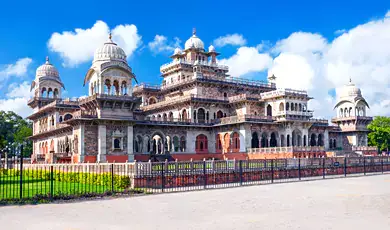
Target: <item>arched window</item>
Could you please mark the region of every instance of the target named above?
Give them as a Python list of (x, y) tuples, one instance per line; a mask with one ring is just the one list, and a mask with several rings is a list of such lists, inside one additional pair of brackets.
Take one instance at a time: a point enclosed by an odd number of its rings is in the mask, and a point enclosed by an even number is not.
[(251, 148), (259, 148), (259, 140), (257, 132), (253, 132), (255, 133), (252, 133)]
[(150, 99), (149, 97), (148, 104), (151, 105), (157, 103), (157, 102), (156, 98), (152, 97)]
[(217, 113), (217, 119), (222, 118), (223, 117), (223, 113), (220, 109)]
[(294, 111), (294, 103), (291, 103), (291, 111)]
[(173, 116), (173, 112), (169, 112), (169, 120), (172, 121), (174, 120)]
[(186, 139), (183, 135), (180, 139), (180, 150), (183, 152), (187, 151), (186, 150)]
[(62, 116), (59, 117), (59, 122), (61, 123), (63, 120)]
[(269, 104), (268, 103), (267, 110), (267, 116), (272, 116), (272, 106)]
[(165, 112), (163, 115), (163, 121), (167, 121), (167, 114)]
[(73, 118), (74, 117), (70, 114), (66, 114), (64, 117), (64, 121), (66, 121)]
[(287, 138), (287, 147), (291, 146), (290, 145), (290, 135), (288, 133)]
[(174, 136), (173, 139), (173, 144), (174, 148), (173, 148), (175, 152), (178, 152), (180, 148), (179, 143), (179, 138), (176, 136)]
[(186, 109), (185, 108), (182, 112), (182, 116), (181, 116), (183, 121), (186, 121), (188, 118)]
[(104, 93), (110, 95), (111, 93), (111, 81), (108, 79), (106, 79), (104, 83)]
[(204, 123), (205, 121), (205, 110), (203, 108), (199, 108), (197, 114), (198, 114), (197, 118), (198, 116), (198, 122), (200, 123)]
[(344, 109), (340, 108), (340, 117), (343, 117), (343, 110)]
[(232, 136), (233, 144), (232, 142), (233, 146), (233, 151), (235, 152), (239, 152), (240, 148), (240, 138), (238, 133), (236, 132), (234, 132)]
[(299, 104), (299, 111), (302, 111), (302, 104)]
[(310, 146), (316, 146), (317, 144), (316, 138), (316, 134), (312, 133), (314, 134), (311, 134), (310, 141)]
[(279, 111), (284, 111), (284, 104), (282, 101), (279, 105)]
[(227, 94), (226, 91), (223, 95), (225, 99), (227, 98)]
[(319, 134), (318, 137), (317, 145), (320, 146), (324, 146), (323, 134)]
[(208, 151), (208, 149), (207, 136), (206, 136), (202, 134), (201, 134), (196, 137), (196, 144), (195, 151), (198, 153), (203, 153)]
[(286, 111), (289, 111), (289, 106), (290, 108), (288, 101), (286, 104)]
[(271, 133), (270, 146), (271, 147), (276, 147), (277, 145), (277, 140), (276, 135), (273, 131), (273, 133)]
[(52, 114), (51, 119), (51, 125), (54, 126), (55, 120), (54, 121), (54, 116)]
[(41, 91), (41, 97), (46, 97), (47, 96), (46, 93), (46, 89), (44, 86)]
[(116, 138), (114, 140), (114, 149), (121, 149), (120, 144), (120, 139)]
[(56, 87), (54, 90), (53, 96), (54, 94), (54, 98), (57, 98), (59, 93), (58, 89)]
[(264, 148), (268, 147), (268, 137), (267, 133), (262, 133), (261, 140), (261, 147)]
[(336, 139), (334, 139), (333, 142), (333, 148), (337, 149), (335, 148), (337, 148), (336, 142)]

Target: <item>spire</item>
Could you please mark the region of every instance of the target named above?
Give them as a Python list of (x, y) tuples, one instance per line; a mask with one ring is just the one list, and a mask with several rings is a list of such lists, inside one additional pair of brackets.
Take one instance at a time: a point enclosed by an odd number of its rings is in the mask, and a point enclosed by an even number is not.
[(194, 26), (192, 34), (195, 35), (196, 35), (196, 28)]
[(46, 64), (50, 64), (50, 62), (48, 61), (50, 61), (48, 56), (46, 56)]
[(112, 40), (112, 34), (110, 30), (109, 35), (109, 40)]

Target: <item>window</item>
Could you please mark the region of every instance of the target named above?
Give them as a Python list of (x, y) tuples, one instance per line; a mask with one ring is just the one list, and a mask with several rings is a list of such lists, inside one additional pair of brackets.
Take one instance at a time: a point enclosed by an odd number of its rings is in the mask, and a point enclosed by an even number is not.
[(238, 152), (240, 148), (240, 138), (238, 133), (236, 132), (234, 132), (233, 135), (233, 148), (235, 152)]
[(201, 134), (196, 137), (196, 147), (195, 151), (198, 153), (199, 152), (207, 152), (208, 150), (208, 146), (207, 137), (205, 135)]
[(64, 121), (66, 121), (73, 118), (74, 117), (70, 114), (66, 114), (64, 117)]
[(120, 144), (120, 140), (117, 138), (115, 138), (114, 141), (114, 149), (121, 149)]

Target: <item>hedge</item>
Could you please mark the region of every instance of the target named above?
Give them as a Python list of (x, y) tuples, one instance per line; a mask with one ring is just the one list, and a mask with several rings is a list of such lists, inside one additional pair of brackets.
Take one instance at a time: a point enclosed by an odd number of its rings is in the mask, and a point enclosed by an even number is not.
[[(102, 173), (98, 174), (93, 173), (71, 172), (65, 172), (57, 170), (53, 170), (53, 177), (54, 181), (65, 182), (77, 183), (98, 185), (103, 186), (112, 186), (112, 177), (111, 173)], [(27, 170), (23, 170), (23, 176), (36, 179), (50, 180), (50, 170), (35, 170), (29, 169)], [(118, 189), (125, 189), (130, 187), (131, 185), (130, 177), (121, 175), (114, 175), (114, 187)], [(0, 176), (20, 176), (20, 170), (16, 169), (0, 169)]]

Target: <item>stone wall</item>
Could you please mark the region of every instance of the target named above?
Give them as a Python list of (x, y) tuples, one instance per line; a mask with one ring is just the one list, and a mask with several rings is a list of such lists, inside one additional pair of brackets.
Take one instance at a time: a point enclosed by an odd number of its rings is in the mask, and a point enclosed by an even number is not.
[(92, 156), (96, 156), (98, 153), (98, 126), (96, 125), (87, 125), (85, 126), (84, 135), (84, 143), (85, 155)]

